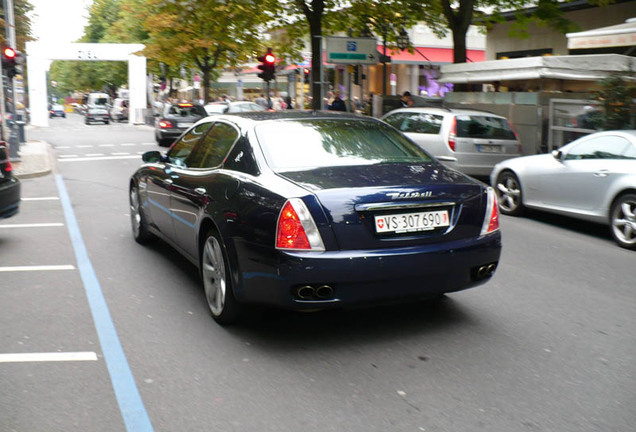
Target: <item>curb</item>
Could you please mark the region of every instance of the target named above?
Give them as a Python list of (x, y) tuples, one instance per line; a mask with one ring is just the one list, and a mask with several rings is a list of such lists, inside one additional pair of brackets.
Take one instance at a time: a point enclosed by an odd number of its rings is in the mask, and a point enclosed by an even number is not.
[(50, 155), (51, 146), (48, 143), (40, 141), (29, 141), (21, 144), (18, 152), (20, 160), (12, 163), (14, 168), (13, 173), (18, 179), (26, 179), (44, 176), (52, 172), (52, 167)]

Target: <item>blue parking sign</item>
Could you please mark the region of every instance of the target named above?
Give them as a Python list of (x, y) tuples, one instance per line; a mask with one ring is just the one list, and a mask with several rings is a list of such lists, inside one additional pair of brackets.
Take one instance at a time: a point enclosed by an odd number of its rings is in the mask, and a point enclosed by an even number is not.
[(357, 51), (357, 42), (355, 41), (347, 41), (347, 51)]

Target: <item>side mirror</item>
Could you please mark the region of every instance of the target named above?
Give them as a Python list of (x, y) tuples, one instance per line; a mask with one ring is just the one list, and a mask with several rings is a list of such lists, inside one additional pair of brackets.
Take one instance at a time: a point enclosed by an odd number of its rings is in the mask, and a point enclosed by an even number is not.
[(561, 150), (553, 150), (552, 153), (553, 157), (558, 160), (561, 161), (563, 157), (563, 154)]
[(146, 163), (156, 163), (161, 162), (163, 161), (163, 157), (161, 153), (161, 152), (154, 150), (153, 151), (149, 151), (145, 152), (142, 156), (142, 160)]

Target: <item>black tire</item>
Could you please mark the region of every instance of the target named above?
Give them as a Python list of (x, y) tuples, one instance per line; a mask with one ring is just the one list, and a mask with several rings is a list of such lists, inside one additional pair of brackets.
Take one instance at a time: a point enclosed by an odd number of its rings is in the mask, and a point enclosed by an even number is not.
[(90, 123), (88, 119), (85, 119), (85, 125), (89, 125)]
[(610, 227), (612, 235), (617, 244), (622, 247), (631, 250), (636, 250), (636, 193), (626, 193), (619, 196), (614, 202), (611, 207), (610, 214)]
[(104, 122), (106, 125), (109, 125), (110, 122), (107, 120)]
[(522, 190), (520, 182), (517, 176), (511, 171), (503, 171), (498, 175), (495, 186), (499, 207), (500, 211), (504, 214), (509, 215), (518, 216), (523, 213), (524, 209), (522, 198)]
[(130, 211), (132, 232), (133, 232), (133, 236), (136, 242), (140, 244), (146, 244), (150, 242), (155, 238), (153, 234), (149, 232), (147, 222), (140, 204), (138, 188), (136, 184), (132, 183), (130, 187), (129, 194)]
[(236, 301), (232, 287), (230, 268), (221, 238), (216, 231), (210, 230), (206, 234), (203, 242), (201, 246), (201, 276), (205, 293), (206, 300), (212, 316), (217, 323), (224, 325), (232, 324), (241, 320), (244, 310), (241, 304)]

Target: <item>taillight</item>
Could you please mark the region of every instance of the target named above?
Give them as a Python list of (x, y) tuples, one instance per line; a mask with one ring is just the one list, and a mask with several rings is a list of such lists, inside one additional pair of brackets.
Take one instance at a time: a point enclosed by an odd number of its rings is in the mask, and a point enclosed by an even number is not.
[(276, 248), (287, 250), (303, 250), (324, 251), (325, 249), (320, 235), (313, 219), (306, 206), (302, 200), (298, 198), (292, 198), (287, 201), (280, 212), (277, 225), (276, 238)]
[(494, 190), (492, 187), (488, 187), (486, 193), (487, 191), (487, 202), (485, 215), (483, 225), (482, 224), (481, 236), (499, 230), (499, 220), (498, 204), (496, 195)]
[(518, 153), (521, 154), (522, 154), (523, 150), (522, 148), (522, 144), (518, 134), (515, 129), (513, 125), (510, 121), (507, 120), (508, 125), (511, 130), (513, 133), (518, 143)]
[(11, 173), (12, 171), (12, 165), (10, 161), (8, 159), (5, 164), (4, 171), (7, 173)]
[(448, 137), (448, 145), (451, 151), (455, 152), (456, 140), (456, 119), (453, 115), (452, 119)]
[(162, 120), (160, 121), (159, 122), (159, 127), (163, 129), (168, 128), (172, 128), (173, 126), (172, 122), (168, 120)]

